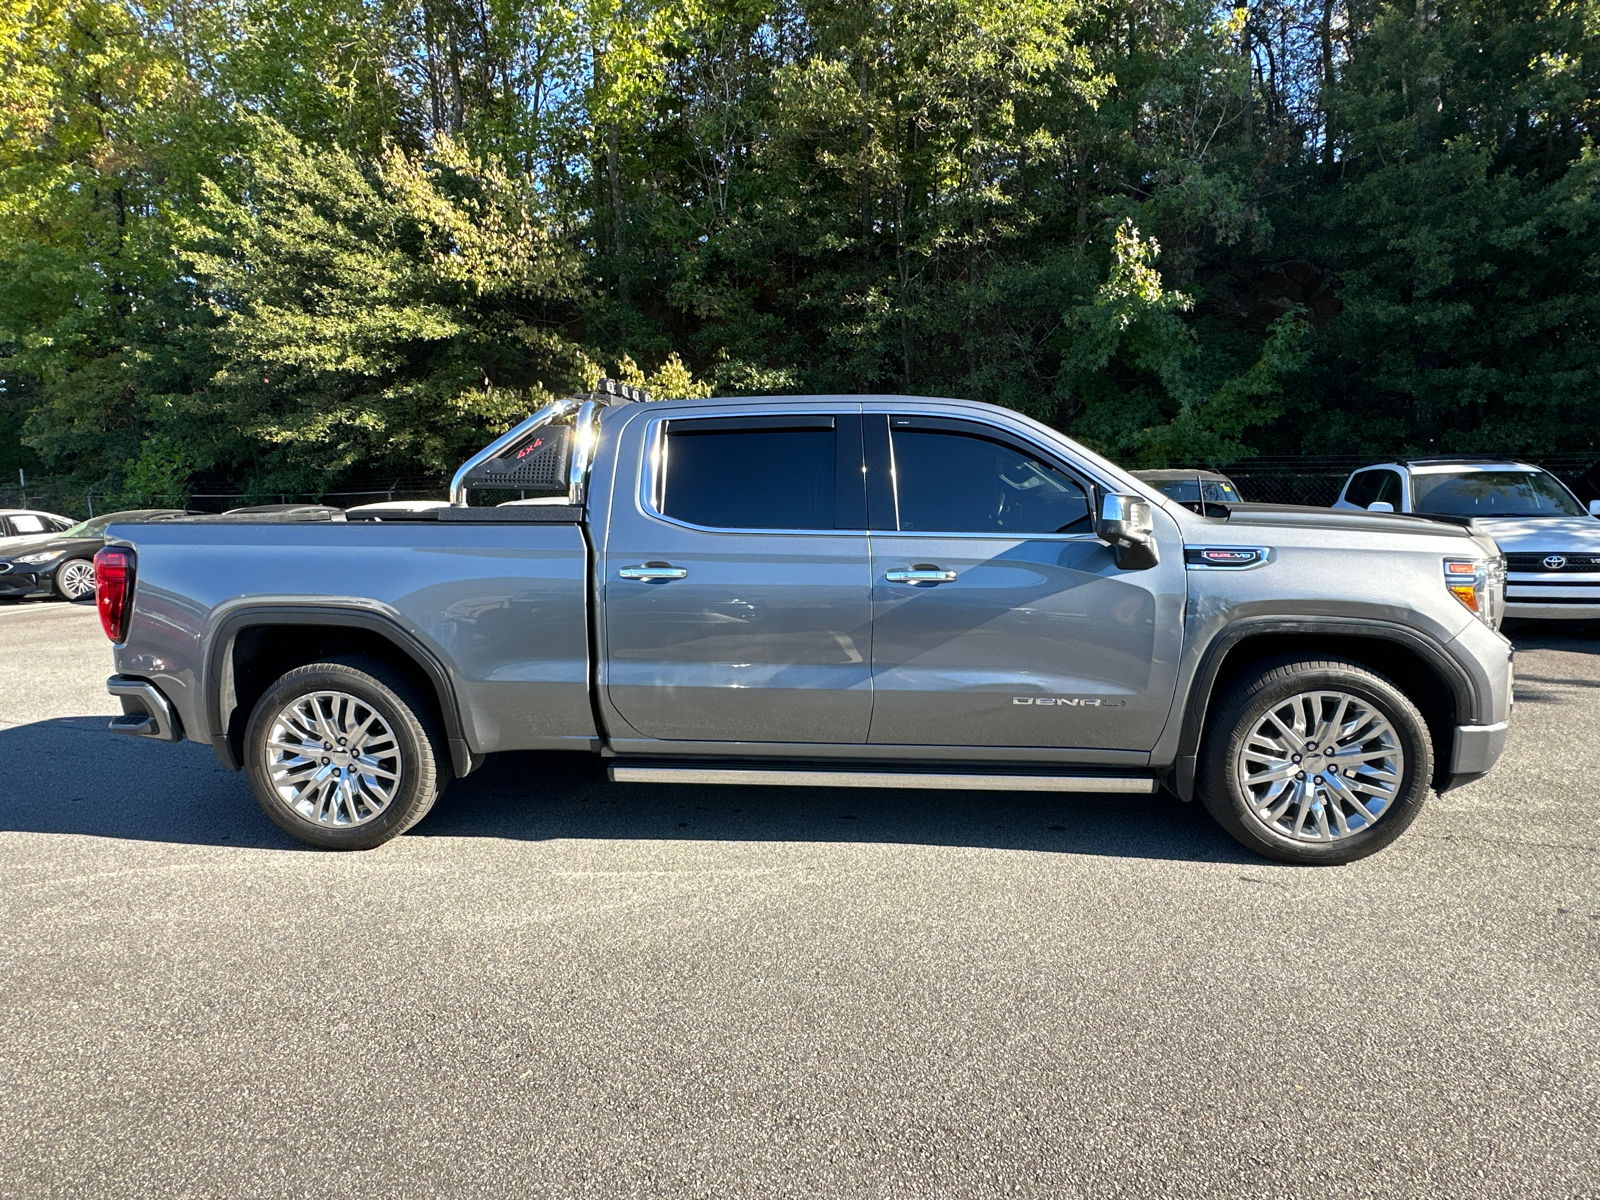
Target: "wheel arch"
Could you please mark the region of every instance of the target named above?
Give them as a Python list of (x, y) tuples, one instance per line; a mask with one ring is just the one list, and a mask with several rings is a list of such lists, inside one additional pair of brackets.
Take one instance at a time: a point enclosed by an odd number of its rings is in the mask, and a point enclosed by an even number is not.
[(330, 656), (367, 655), (385, 661), (413, 678), (436, 703), (435, 713), (444, 728), (455, 776), (467, 775), (478, 761), (467, 742), (454, 686), (448, 671), (432, 651), (391, 616), (367, 609), (299, 604), (295, 605), (251, 605), (230, 610), (210, 631), (203, 667), (205, 710), (210, 741), (221, 763), (236, 772), (242, 767), (244, 729), (257, 700), (285, 672)]
[(1448, 775), (1456, 724), (1477, 720), (1478, 698), (1469, 674), (1435, 639), (1406, 626), (1368, 619), (1330, 618), (1259, 618), (1237, 622), (1218, 633), (1201, 656), (1184, 706), (1176, 758), (1165, 783), (1183, 801), (1193, 799), (1199, 754), (1214, 696), (1255, 663), (1285, 654), (1345, 657), (1391, 680), (1416, 703), (1427, 724), (1435, 748), (1434, 783), (1437, 787)]

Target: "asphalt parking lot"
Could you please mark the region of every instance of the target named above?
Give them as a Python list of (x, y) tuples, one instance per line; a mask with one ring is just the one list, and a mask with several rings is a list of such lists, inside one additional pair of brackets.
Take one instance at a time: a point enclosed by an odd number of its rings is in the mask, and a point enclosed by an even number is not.
[(32, 603), (0, 612), (0, 1196), (185, 1196), (1161, 1197), (1600, 1196), (1600, 630), (1519, 630), (1517, 707), (1506, 760), (1489, 780), (1436, 799), (1390, 851), (1350, 867), (1316, 870), (1273, 865), (1242, 852), (1196, 808), (1164, 799), (612, 786), (590, 760), (509, 756), (454, 786), (413, 834), (367, 855), (318, 854), (286, 839), (206, 747), (146, 744), (107, 733), (109, 652), (91, 608)]

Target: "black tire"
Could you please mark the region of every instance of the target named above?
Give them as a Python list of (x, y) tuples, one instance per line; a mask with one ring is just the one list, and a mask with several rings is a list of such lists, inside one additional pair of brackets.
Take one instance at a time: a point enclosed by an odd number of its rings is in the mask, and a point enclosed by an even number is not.
[[(1433, 751), (1427, 724), (1415, 704), (1388, 679), (1355, 662), (1336, 658), (1309, 659), (1280, 658), (1261, 663), (1232, 683), (1208, 719), (1199, 762), (1198, 791), (1203, 804), (1220, 825), (1245, 846), (1269, 858), (1298, 865), (1340, 865), (1374, 854), (1400, 837), (1420, 813), (1429, 793), (1433, 771)], [(1330, 841), (1306, 841), (1281, 832), (1252, 810), (1238, 771), (1241, 744), (1266, 714), (1304, 692), (1339, 692), (1365, 702), (1389, 722), (1405, 762), (1387, 807), (1369, 824)], [(1333, 791), (1320, 791), (1317, 802), (1333, 804)]]
[[(250, 785), (265, 813), (292, 837), (315, 847), (338, 850), (363, 850), (377, 847), (406, 832), (426, 815), (450, 778), (444, 739), (430, 697), (413, 680), (383, 661), (360, 655), (319, 661), (285, 673), (257, 702), (246, 729), (243, 751)], [(328, 821), (316, 821), (296, 811), (272, 783), (269, 740), (277, 716), (299, 700), (324, 692), (347, 695), (378, 716), (392, 735), (393, 748), (383, 761), (399, 760), (397, 785), (385, 808), (359, 822), (339, 824), (330, 819), (340, 814), (337, 805)]]
[[(80, 603), (92, 601), (95, 596), (93, 562), (87, 559), (70, 559), (60, 564), (56, 570), (52, 582), (52, 589), (57, 597), (70, 603)], [(68, 581), (78, 579), (83, 569), (87, 569), (87, 590), (74, 593), (69, 590)]]

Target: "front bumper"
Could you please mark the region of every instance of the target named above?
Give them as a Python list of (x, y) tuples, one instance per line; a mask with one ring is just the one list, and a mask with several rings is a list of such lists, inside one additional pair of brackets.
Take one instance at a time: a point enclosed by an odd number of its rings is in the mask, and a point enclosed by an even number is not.
[(1455, 733), (1450, 769), (1452, 775), (1480, 776), (1490, 770), (1501, 756), (1508, 731), (1508, 721), (1490, 725), (1476, 726), (1457, 726)]
[(22, 597), (49, 587), (50, 572), (38, 573), (31, 571), (0, 572), (0, 596)]
[(1557, 604), (1553, 603), (1528, 603), (1508, 599), (1504, 616), (1513, 619), (1569, 620), (1587, 620), (1600, 619), (1600, 601), (1591, 602), (1587, 600)]

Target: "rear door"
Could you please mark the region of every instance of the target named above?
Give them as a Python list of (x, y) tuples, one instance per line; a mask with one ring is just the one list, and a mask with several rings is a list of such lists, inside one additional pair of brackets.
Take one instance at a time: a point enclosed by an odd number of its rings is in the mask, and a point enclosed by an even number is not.
[(1151, 570), (1123, 571), (1092, 531), (1094, 488), (1090, 477), (1014, 432), (971, 420), (869, 412), (864, 416), (872, 500), (874, 713), (869, 737), (872, 744), (1074, 748), (1149, 751), (1170, 712), (1179, 647), (1185, 579), (1180, 546), (1162, 513), (1163, 560)]
[(614, 713), (646, 739), (758, 743), (862, 743), (866, 740), (872, 705), (870, 670), (871, 603), (859, 406), (843, 405), (783, 413), (639, 415), (622, 438), (602, 562), (606, 694)]

